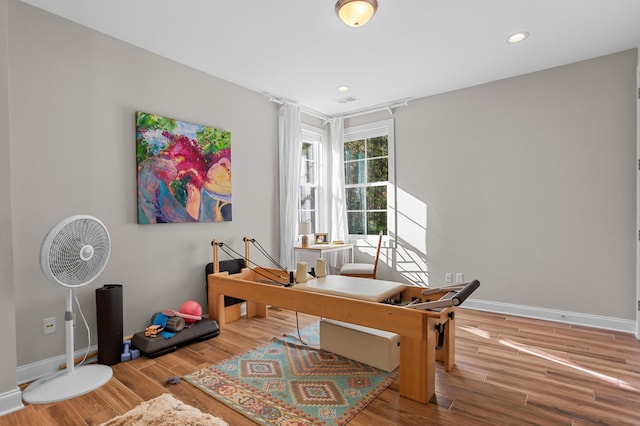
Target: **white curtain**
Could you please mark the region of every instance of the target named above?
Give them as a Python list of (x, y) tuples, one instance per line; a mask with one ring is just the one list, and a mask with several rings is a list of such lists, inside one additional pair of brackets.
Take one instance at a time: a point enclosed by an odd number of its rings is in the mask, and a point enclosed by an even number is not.
[(336, 117), (328, 120), (330, 128), (330, 172), (331, 180), (330, 203), (330, 234), (332, 240), (342, 240), (347, 243), (348, 231), (345, 192), (344, 188), (345, 184), (344, 179), (344, 152), (343, 143), (344, 121), (343, 117)]
[(293, 248), (297, 236), (299, 184), (301, 161), (301, 140), (302, 132), (300, 107), (296, 105), (285, 104), (280, 107), (278, 118), (279, 160), (279, 190), (280, 212), (280, 265), (291, 270), (295, 270)]

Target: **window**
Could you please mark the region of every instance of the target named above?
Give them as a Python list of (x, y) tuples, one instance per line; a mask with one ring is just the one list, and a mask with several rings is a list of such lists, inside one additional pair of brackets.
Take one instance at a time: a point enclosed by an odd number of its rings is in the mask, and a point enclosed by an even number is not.
[(324, 211), (326, 204), (324, 200), (325, 196), (324, 186), (325, 174), (323, 170), (324, 164), (324, 149), (325, 131), (309, 126), (303, 124), (302, 132), (301, 151), (301, 164), (299, 194), (299, 222), (311, 222), (311, 233), (322, 232), (325, 230), (325, 216)]
[(384, 121), (345, 129), (344, 150), (345, 195), (347, 207), (347, 215), (349, 234), (353, 236), (377, 235), (381, 230), (385, 236), (394, 228), (395, 201), (393, 159), (394, 146), (393, 127), (393, 119)]

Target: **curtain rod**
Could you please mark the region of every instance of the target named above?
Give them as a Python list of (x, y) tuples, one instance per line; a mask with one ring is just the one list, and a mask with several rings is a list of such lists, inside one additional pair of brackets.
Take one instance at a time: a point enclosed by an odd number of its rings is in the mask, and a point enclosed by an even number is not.
[(323, 120), (326, 120), (331, 117), (327, 115), (306, 107), (293, 102), (281, 99), (276, 98), (270, 95), (265, 93), (264, 95), (268, 97), (269, 101), (276, 103), (280, 105), (284, 105), (286, 103), (294, 105), (300, 107), (301, 112), (316, 118)]
[(391, 116), (395, 108), (408, 106), (409, 99), (406, 100), (387, 104), (365, 109), (342, 115), (343, 118), (350, 118), (371, 113), (387, 110)]

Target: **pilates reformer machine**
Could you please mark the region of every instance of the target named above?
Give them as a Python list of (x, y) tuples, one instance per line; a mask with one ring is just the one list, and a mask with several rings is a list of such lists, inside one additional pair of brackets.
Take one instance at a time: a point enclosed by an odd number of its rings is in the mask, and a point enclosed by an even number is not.
[(246, 300), (246, 317), (268, 317), (267, 307), (272, 306), (395, 333), (400, 336), (400, 395), (427, 404), (435, 393), (435, 361), (443, 363), (445, 371), (451, 371), (455, 362), (455, 309), (480, 286), (478, 279), (467, 283), (439, 288), (421, 287), (380, 280), (336, 275), (327, 275), (296, 284), (293, 279), (293, 274), (284, 269), (266, 268), (252, 265), (249, 256), (249, 244), (256, 241), (244, 237), (246, 267), (236, 274), (218, 271), (218, 248), (225, 246), (216, 240), (212, 241), (214, 271), (208, 277), (208, 300), (209, 318), (216, 320), (221, 330), (226, 326), (224, 297), (229, 296)]

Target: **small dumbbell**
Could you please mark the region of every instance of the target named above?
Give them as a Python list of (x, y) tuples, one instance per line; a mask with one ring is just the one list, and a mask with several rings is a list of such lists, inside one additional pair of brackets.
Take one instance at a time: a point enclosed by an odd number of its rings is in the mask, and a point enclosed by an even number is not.
[(131, 348), (130, 350), (131, 358), (132, 360), (140, 357), (140, 351), (139, 349)]
[(124, 362), (129, 361), (132, 359), (132, 355), (130, 349), (131, 342), (130, 340), (126, 340), (122, 343), (124, 343), (124, 351), (121, 355), (121, 361)]

